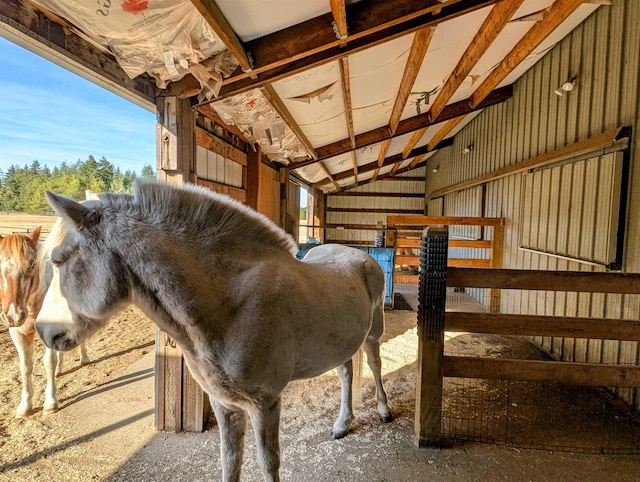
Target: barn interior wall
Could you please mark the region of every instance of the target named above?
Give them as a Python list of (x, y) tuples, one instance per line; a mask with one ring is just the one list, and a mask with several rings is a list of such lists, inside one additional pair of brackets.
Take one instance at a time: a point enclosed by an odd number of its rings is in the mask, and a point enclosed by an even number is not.
[(387, 216), (394, 215), (424, 214), (425, 172), (425, 166), (415, 170), (400, 174), (392, 178), (372, 182), (338, 193), (326, 195), (326, 219), (325, 242), (334, 242), (346, 244), (365, 245), (373, 245), (375, 240), (379, 235), (378, 226), (387, 227)]
[[(633, 0), (617, 0), (610, 6), (600, 8), (550, 51), (514, 84), (513, 98), (501, 104), (488, 108), (457, 134), (453, 145), (436, 153), (428, 162), (426, 183), (427, 201), (430, 205), (438, 202), (429, 198), (429, 193), (563, 147), (618, 126), (631, 126), (630, 165), (628, 188), (622, 271), (632, 273), (640, 272), (640, 82), (640, 2)], [(534, 206), (533, 196), (522, 196), (526, 173), (508, 176), (482, 185), (481, 215), (506, 218), (503, 266), (507, 268), (553, 270), (602, 271), (605, 267), (563, 259), (521, 249), (521, 223), (532, 223), (532, 213), (536, 213), (539, 234), (543, 220), (557, 215), (558, 206), (567, 201), (562, 197), (573, 183), (559, 182), (550, 185), (561, 189), (556, 205), (550, 205), (550, 195), (537, 195)], [(591, 294), (503, 291), (501, 308), (503, 312), (632, 319), (640, 319), (640, 298), (636, 295)], [(557, 359), (606, 363), (638, 364), (640, 360), (638, 342), (537, 337), (536, 341)], [(460, 193), (450, 193), (442, 198), (445, 213), (452, 214), (458, 209), (461, 213), (477, 208), (478, 199), (469, 195), (466, 202), (452, 209)], [(598, 235), (599, 226), (589, 236), (579, 233), (564, 238), (581, 246), (573, 246), (574, 250), (591, 249)], [(574, 91), (560, 97), (553, 91), (574, 75), (577, 81)], [(640, 398), (635, 390), (627, 389), (618, 393), (637, 408)], [(583, 209), (582, 221), (593, 224), (598, 210)], [(559, 243), (559, 233), (545, 229), (546, 243)], [(589, 195), (589, 189), (599, 189), (602, 180), (595, 176), (595, 184), (581, 188), (581, 196)], [(463, 149), (471, 144), (475, 147), (465, 156)], [(430, 170), (439, 165), (437, 174)]]

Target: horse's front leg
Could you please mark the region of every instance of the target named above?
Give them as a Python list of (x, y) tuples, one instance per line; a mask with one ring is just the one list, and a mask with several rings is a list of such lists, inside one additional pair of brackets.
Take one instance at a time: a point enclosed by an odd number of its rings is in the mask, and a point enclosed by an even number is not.
[(214, 411), (218, 425), (220, 435), (221, 457), (223, 472), (223, 481), (228, 482), (236, 482), (240, 480), (240, 474), (243, 457), (245, 430), (246, 432), (246, 413), (242, 410), (234, 410), (221, 404), (210, 397), (211, 405)]
[(264, 480), (268, 482), (279, 482), (280, 451), (279, 446), (279, 428), (281, 405), (280, 396), (275, 401), (256, 406), (249, 413), (256, 440), (258, 460), (260, 466), (263, 473)]
[(45, 394), (45, 399), (43, 409), (44, 413), (48, 414), (56, 412), (59, 404), (56, 393), (57, 392), (56, 379), (61, 364), (59, 358), (60, 352), (58, 352), (49, 348), (45, 348), (45, 353), (43, 359), (45, 370), (46, 381)]
[(90, 363), (90, 359), (87, 353), (87, 349), (85, 343), (83, 342), (79, 344), (80, 362), (83, 367), (84, 366)]
[(348, 434), (350, 425), (353, 420), (352, 398), (353, 398), (352, 386), (353, 382), (353, 363), (351, 358), (346, 363), (337, 367), (337, 371), (341, 381), (341, 397), (340, 412), (338, 417), (333, 426), (331, 436), (334, 440), (341, 438)]
[(16, 410), (17, 417), (23, 417), (29, 415), (32, 410), (33, 384), (32, 383), (33, 361), (34, 337), (34, 333), (26, 334), (21, 333), (17, 327), (11, 327), (9, 330), (11, 338), (18, 352), (22, 385), (21, 400)]

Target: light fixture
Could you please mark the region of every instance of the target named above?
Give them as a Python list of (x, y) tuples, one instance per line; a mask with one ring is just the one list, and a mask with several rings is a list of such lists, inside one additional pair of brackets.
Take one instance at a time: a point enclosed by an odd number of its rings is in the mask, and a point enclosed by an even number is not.
[(432, 171), (433, 173), (437, 173), (439, 169), (439, 164), (433, 168)]
[(566, 81), (558, 88), (554, 90), (555, 94), (561, 97), (566, 93), (567, 93), (571, 92), (574, 88), (575, 86), (576, 78), (575, 76), (570, 79), (571, 80)]
[(471, 144), (467, 146), (462, 151), (465, 155), (470, 153), (474, 148), (474, 144)]

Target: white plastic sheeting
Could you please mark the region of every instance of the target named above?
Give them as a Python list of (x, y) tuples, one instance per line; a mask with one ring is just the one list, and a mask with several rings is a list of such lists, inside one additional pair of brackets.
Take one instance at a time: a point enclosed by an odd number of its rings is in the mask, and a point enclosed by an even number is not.
[(200, 82), (207, 97), (218, 94), (223, 78), (231, 74), (239, 64), (229, 53), (226, 47), (189, 0), (124, 0), (119, 2), (106, 0), (33, 0), (34, 3), (66, 19), (95, 42), (109, 49), (114, 55), (122, 68), (131, 79), (145, 72), (153, 76), (159, 88), (165, 88), (169, 82), (181, 79), (186, 73), (191, 72)]
[(263, 153), (267, 155), (270, 160), (280, 162), (286, 165), (293, 159), (307, 159), (308, 155), (305, 147), (277, 113), (259, 89), (252, 90), (211, 104), (223, 121), (229, 125), (235, 125), (243, 131), (247, 140), (251, 143), (258, 143)]

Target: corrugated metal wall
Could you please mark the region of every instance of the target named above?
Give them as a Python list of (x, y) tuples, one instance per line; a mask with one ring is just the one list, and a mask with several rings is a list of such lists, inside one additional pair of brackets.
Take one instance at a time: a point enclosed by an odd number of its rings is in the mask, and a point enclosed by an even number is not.
[[(327, 195), (327, 202), (326, 225), (332, 227), (325, 230), (326, 242), (338, 242), (356, 244), (373, 244), (378, 232), (375, 228), (380, 223), (386, 227), (388, 215), (399, 215), (424, 214), (425, 166), (407, 173), (400, 174), (396, 177), (406, 180), (381, 180), (359, 186), (342, 193)], [(415, 177), (421, 180), (411, 180)]]
[[(515, 84), (513, 99), (485, 110), (456, 136), (453, 146), (437, 153), (428, 162), (426, 192), (431, 192), (562, 147), (618, 126), (632, 126), (630, 173), (625, 238), (622, 266), (624, 272), (640, 272), (640, 113), (638, 108), (640, 95), (640, 0), (615, 0), (612, 6), (602, 6), (546, 55)], [(606, 173), (599, 172), (595, 165), (605, 160), (569, 164), (531, 174), (516, 174), (485, 184), (483, 188), (483, 216), (505, 216), (506, 224), (503, 266), (508, 268), (576, 270), (604, 270), (604, 267), (568, 260), (520, 249), (524, 238), (530, 241), (535, 233), (536, 243), (574, 255), (596, 257), (596, 245), (606, 243), (601, 237), (611, 226), (594, 226), (608, 217), (599, 208), (598, 188), (605, 195)], [(640, 319), (640, 297), (618, 295), (503, 291), (502, 310), (506, 312)], [(637, 364), (640, 360), (638, 342), (628, 342), (538, 337), (537, 341), (557, 358), (565, 360)], [(567, 225), (557, 222), (563, 211), (571, 205), (571, 195), (575, 201), (588, 197), (592, 210), (581, 204), (580, 217)], [(553, 91), (572, 76), (576, 76), (576, 89), (560, 98)], [(638, 407), (640, 398), (633, 390), (623, 390), (619, 394)], [(463, 149), (472, 143), (475, 149), (464, 156)], [(448, 198), (444, 196), (444, 211), (448, 212)], [(437, 173), (430, 172), (434, 166), (440, 166)]]

